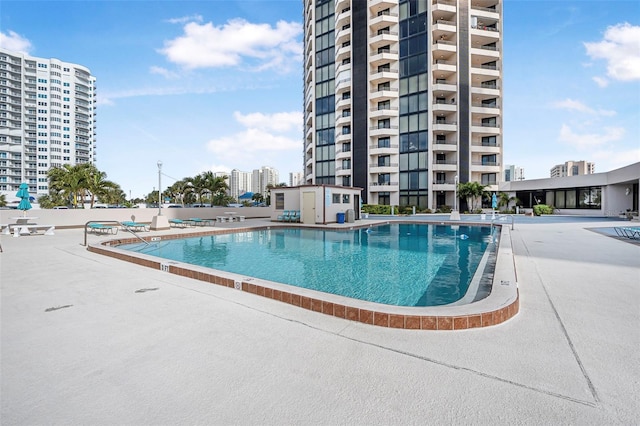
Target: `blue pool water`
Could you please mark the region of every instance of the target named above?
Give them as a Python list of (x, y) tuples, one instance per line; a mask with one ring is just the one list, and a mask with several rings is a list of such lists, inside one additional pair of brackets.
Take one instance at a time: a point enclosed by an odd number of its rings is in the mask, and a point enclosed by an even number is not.
[(378, 303), (403, 306), (433, 306), (453, 303), (464, 296), (485, 251), (492, 241), (491, 227), (420, 224), (391, 224), (356, 230), (334, 231), (298, 228), (274, 228), (220, 235), (201, 236), (175, 240), (167, 240), (147, 246), (140, 244), (123, 245), (118, 247), (163, 258), (320, 291)]

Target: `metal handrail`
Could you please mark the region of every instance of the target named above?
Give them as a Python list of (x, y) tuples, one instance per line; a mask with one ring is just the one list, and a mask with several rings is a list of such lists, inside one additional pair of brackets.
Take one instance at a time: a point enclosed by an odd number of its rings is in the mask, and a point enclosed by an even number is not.
[(126, 231), (133, 235), (148, 246), (150, 243), (145, 240), (132, 231), (129, 227), (123, 225), (120, 221), (110, 220), (93, 220), (85, 223), (84, 228), (84, 246), (87, 247), (87, 237), (88, 225), (92, 223), (115, 223), (122, 227)]

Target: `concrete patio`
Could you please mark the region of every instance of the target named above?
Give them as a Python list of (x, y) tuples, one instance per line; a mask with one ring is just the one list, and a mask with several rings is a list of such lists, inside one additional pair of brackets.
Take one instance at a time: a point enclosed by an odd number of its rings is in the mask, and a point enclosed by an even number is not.
[[(640, 412), (640, 246), (601, 234), (602, 230), (630, 223), (603, 219), (588, 221), (519, 221), (511, 233), (520, 299), (520, 313), (499, 326), (461, 331), (419, 331), (382, 328), (331, 317), (246, 293), (150, 269), (87, 252), (80, 229), (57, 230), (54, 236), (35, 235), (17, 238), (3, 235), (0, 240), (1, 322), (1, 421), (3, 425), (68, 424), (278, 424), (637, 424)], [(89, 235), (90, 243), (109, 237)]]

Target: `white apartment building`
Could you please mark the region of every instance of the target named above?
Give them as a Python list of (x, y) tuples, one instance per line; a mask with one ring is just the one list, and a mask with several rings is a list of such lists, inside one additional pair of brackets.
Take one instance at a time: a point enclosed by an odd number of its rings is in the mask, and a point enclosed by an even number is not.
[(583, 161), (568, 161), (563, 164), (555, 165), (550, 171), (550, 176), (551, 178), (592, 174), (596, 173), (595, 172), (595, 163)]
[(307, 184), (330, 184), (363, 188), (363, 202), (373, 204), (410, 205), (433, 209), (454, 204), (456, 182), (477, 181), (496, 192), (502, 173), (502, 0), (304, 0), (304, 122), (305, 140), (304, 144), (305, 180)]
[(515, 181), (519, 181), (524, 180), (524, 169), (520, 167), (513, 165), (505, 165), (504, 174), (504, 182)]
[(252, 184), (253, 192), (261, 194), (266, 197), (267, 193), (267, 186), (271, 184), (275, 186), (279, 183), (279, 172), (275, 168), (264, 166), (259, 169), (254, 169), (252, 173)]
[(247, 192), (252, 192), (252, 180), (253, 172), (243, 172), (237, 169), (233, 169), (230, 174), (229, 179), (229, 195), (238, 201), (239, 196)]
[(47, 172), (52, 167), (59, 167), (65, 164), (96, 163), (96, 79), (86, 67), (54, 59), (37, 58), (21, 53), (0, 49), (0, 193), (6, 194), (8, 199), (13, 198), (21, 182), (28, 183), (30, 192), (33, 196), (49, 194)]
[(305, 184), (304, 175), (302, 172), (290, 172), (289, 175), (289, 186), (293, 187)]

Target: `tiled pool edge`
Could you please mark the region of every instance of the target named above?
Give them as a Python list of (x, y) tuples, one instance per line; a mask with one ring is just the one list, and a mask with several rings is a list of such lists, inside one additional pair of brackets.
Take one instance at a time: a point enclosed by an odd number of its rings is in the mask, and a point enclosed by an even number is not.
[[(457, 306), (417, 307), (399, 307), (366, 302), (295, 287), (252, 278), (243, 278), (238, 275), (171, 261), (164, 262), (143, 254), (118, 249), (112, 246), (141, 242), (135, 238), (117, 238), (88, 246), (89, 251), (155, 269), (164, 269), (166, 272), (243, 291), (276, 300), (309, 310), (349, 320), (383, 327), (418, 330), (457, 330), (486, 327), (501, 324), (519, 313), (519, 293), (517, 287), (509, 227), (503, 227), (500, 240), (491, 294), (484, 299), (470, 304)], [(213, 234), (232, 233), (257, 230), (247, 227), (182, 234), (151, 236), (144, 238), (149, 241), (156, 241), (188, 237), (209, 236)]]

